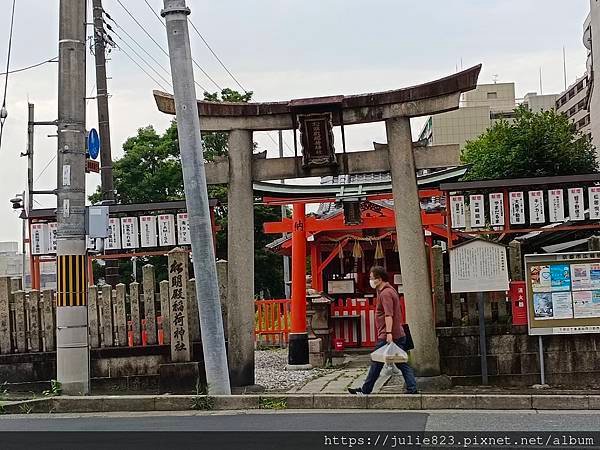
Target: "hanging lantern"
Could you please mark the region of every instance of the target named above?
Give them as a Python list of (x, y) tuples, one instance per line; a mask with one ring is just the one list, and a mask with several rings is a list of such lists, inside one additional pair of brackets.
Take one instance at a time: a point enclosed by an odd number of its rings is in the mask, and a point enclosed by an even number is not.
[(359, 259), (363, 257), (363, 253), (361, 245), (359, 240), (355, 240), (355, 241), (352, 254), (355, 259)]
[(358, 225), (362, 223), (362, 220), (360, 206), (360, 200), (357, 198), (350, 198), (346, 199), (343, 199), (342, 202), (344, 214), (344, 221), (345, 225)]

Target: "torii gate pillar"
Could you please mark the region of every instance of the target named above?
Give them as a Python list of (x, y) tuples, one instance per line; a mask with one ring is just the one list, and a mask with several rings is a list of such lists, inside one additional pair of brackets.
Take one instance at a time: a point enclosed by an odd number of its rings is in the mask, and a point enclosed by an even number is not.
[(432, 295), (419, 200), (414, 156), (412, 145), (410, 121), (409, 117), (397, 117), (386, 120), (386, 130), (388, 142), (388, 156), (391, 173), (398, 244), (406, 310), (407, 321), (410, 325), (413, 338), (417, 344), (411, 352), (415, 369), (419, 376), (436, 376), (440, 374), (440, 367), (438, 345), (433, 314)]

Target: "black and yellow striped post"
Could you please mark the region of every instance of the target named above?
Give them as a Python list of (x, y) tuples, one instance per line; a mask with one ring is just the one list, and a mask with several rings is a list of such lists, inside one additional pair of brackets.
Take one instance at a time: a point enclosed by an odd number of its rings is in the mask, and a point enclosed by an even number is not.
[(76, 306), (86, 306), (86, 285), (87, 281), (86, 274), (86, 259), (85, 255), (59, 255), (57, 262), (57, 307)]

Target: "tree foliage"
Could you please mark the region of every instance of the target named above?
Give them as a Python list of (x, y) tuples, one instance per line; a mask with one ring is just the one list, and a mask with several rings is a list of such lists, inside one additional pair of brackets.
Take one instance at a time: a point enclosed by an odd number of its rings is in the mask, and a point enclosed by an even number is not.
[(557, 113), (553, 110), (534, 113), (524, 106), (520, 106), (515, 111), (515, 117), (512, 123), (504, 120), (497, 122), (477, 139), (467, 142), (461, 154), (462, 163), (472, 165), (465, 179), (475, 180), (567, 175), (597, 172), (595, 150), (588, 137), (576, 132), (575, 127), (564, 114)]
[[(184, 190), (177, 133), (177, 125), (174, 120), (168, 129), (160, 136), (152, 126), (139, 129), (137, 135), (129, 138), (123, 146), (124, 156), (113, 163), (113, 174), (117, 203), (137, 203), (179, 200), (184, 198)], [(262, 228), (264, 222), (280, 220), (281, 214), (279, 207), (255, 206), (255, 292), (267, 296), (278, 297), (283, 295), (283, 271), (282, 258), (266, 251), (264, 246), (275, 238), (264, 234)], [(217, 258), (227, 259), (227, 185), (209, 186), (209, 197), (219, 200), (220, 204), (215, 211), (216, 221), (222, 230), (217, 233)], [(227, 133), (203, 133), (204, 159), (209, 162), (228, 155)], [(242, 93), (229, 89), (223, 89), (221, 93), (204, 93), (205, 100), (211, 101), (246, 102), (251, 100), (252, 92)], [(162, 272), (161, 263), (157, 258), (149, 258), (145, 260), (157, 266), (157, 276)], [(101, 198), (100, 187), (90, 198), (91, 203), (99, 202)]]

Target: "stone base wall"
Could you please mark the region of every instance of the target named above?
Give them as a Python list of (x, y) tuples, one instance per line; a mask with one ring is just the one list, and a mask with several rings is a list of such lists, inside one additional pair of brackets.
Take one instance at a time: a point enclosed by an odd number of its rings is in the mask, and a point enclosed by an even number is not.
[[(117, 387), (118, 390), (151, 390), (158, 387), (159, 366), (166, 363), (170, 363), (170, 345), (154, 345), (142, 347), (116, 347), (95, 349), (91, 349), (91, 366), (92, 388), (96, 386), (104, 388)], [(56, 352), (40, 352), (18, 354), (0, 355), (0, 385), (6, 382), (10, 388), (14, 387), (19, 390), (38, 390), (36, 386), (46, 386), (51, 379), (56, 379)], [(193, 349), (194, 361), (203, 362), (201, 343), (194, 343)], [(203, 372), (200, 380), (205, 380)]]
[[(490, 384), (506, 386), (529, 386), (540, 382), (540, 375), (538, 337), (527, 335), (527, 327), (493, 325), (486, 327), (487, 361)], [(546, 383), (553, 385), (560, 385), (579, 388), (600, 388), (600, 334), (583, 334), (582, 335), (550, 336), (543, 336)], [(451, 377), (455, 385), (467, 385), (480, 384), (481, 380), (479, 341), (479, 327), (449, 327), (437, 329), (442, 372)]]

